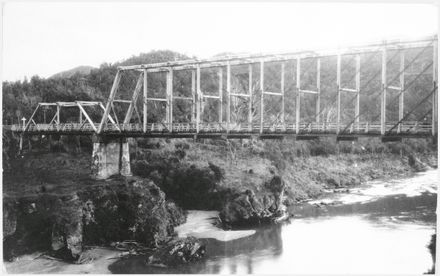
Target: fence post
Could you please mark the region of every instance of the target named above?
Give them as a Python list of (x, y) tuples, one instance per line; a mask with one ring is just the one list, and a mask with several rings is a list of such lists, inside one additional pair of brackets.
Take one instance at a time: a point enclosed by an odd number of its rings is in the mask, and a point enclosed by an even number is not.
[(261, 61), (260, 64), (260, 89), (261, 93), (260, 98), (260, 134), (264, 133), (263, 132), (264, 122), (264, 61)]
[(386, 47), (385, 44), (382, 53), (382, 87), (381, 108), (381, 134), (384, 135), (386, 130), (386, 107), (387, 87), (387, 54)]
[(438, 93), (437, 82), (437, 75), (438, 49), (438, 42), (436, 39), (433, 44), (433, 88), (434, 90), (432, 98), (432, 134), (434, 137), (437, 133), (437, 120), (438, 116), (437, 111), (437, 97)]
[(340, 130), (341, 109), (341, 56), (339, 53), (337, 56), (337, 76), (336, 80), (337, 86), (337, 121), (336, 134), (339, 134)]
[(300, 74), (301, 68), (301, 59), (299, 58), (297, 58), (297, 64), (296, 71), (297, 69), (296, 76), (296, 110), (295, 121), (296, 127), (295, 125), (296, 130), (296, 134), (299, 134), (300, 118), (300, 106), (301, 96), (300, 91), (301, 87), (300, 80), (301, 72)]

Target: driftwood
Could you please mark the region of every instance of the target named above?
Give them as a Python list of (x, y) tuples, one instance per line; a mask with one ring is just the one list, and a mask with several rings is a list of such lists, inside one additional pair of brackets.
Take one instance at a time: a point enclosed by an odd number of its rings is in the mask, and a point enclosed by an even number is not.
[(150, 253), (154, 250), (151, 248), (147, 247), (141, 243), (137, 242), (133, 240), (127, 240), (125, 241), (112, 243), (112, 247), (119, 251), (123, 251), (125, 252), (121, 254), (121, 256), (134, 255), (139, 255), (149, 253)]

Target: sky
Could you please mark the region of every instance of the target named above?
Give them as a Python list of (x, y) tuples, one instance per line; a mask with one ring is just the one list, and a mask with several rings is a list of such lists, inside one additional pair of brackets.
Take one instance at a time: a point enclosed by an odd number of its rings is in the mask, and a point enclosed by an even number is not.
[(206, 58), (222, 52), (293, 52), (298, 50), (333, 49), (349, 45), (380, 41), (385, 39), (414, 38), (436, 34), (438, 29), (437, 7), (430, 4), (364, 3), (360, 4), (348, 3), (237, 2), (210, 3), (202, 2), (132, 2), (128, 3), (114, 2), (66, 2), (62, 3), (48, 2), (37, 3), (23, 2), (9, 2), (4, 5), (3, 14), (3, 79), (13, 81), (36, 75), (48, 77), (56, 73), (82, 65), (88, 65), (96, 67), (105, 62), (113, 63), (143, 52), (154, 50), (167, 49), (202, 58)]

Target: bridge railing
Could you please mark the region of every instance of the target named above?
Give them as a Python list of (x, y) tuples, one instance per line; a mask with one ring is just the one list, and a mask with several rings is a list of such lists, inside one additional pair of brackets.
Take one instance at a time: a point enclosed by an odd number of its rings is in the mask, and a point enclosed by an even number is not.
[[(276, 124), (263, 124), (263, 130), (261, 131), (260, 124), (238, 123), (200, 123), (199, 126), (199, 133), (227, 133), (228, 128), (230, 134), (239, 133), (250, 133), (257, 134), (261, 132), (264, 134), (272, 133), (287, 134), (338, 134), (338, 123), (329, 122), (303, 122), (298, 125), (298, 132), (296, 123)], [(96, 124), (93, 126), (87, 122), (83, 123), (42, 124), (31, 125), (27, 127), (26, 132), (33, 133), (50, 133), (57, 132), (65, 134), (83, 132), (89, 134), (94, 132), (100, 126)], [(386, 125), (386, 131), (393, 134), (426, 134), (430, 133), (433, 126), (429, 123), (413, 121), (401, 122), (400, 127), (396, 126), (397, 122), (388, 122)], [(197, 127), (196, 123), (173, 123), (172, 125), (164, 123), (148, 123), (146, 133), (197, 133)], [(366, 134), (381, 134), (381, 126), (379, 122), (359, 122), (359, 125), (353, 122), (345, 132), (339, 129), (339, 134), (344, 135), (357, 134), (361, 135)], [(137, 123), (132, 124), (124, 124), (118, 125), (109, 124), (104, 128), (104, 133), (144, 133), (143, 124)], [(23, 125), (12, 125), (8, 127), (15, 132), (23, 132)]]

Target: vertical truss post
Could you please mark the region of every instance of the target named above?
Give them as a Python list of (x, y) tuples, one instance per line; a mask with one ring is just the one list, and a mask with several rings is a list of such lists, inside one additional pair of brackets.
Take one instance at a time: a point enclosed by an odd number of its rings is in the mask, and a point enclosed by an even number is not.
[(83, 121), (82, 114), (81, 110), (79, 110), (79, 122), (81, 125)]
[(387, 53), (385, 45), (382, 52), (382, 87), (381, 108), (381, 134), (384, 135), (386, 130), (386, 106), (387, 86)]
[(437, 111), (437, 96), (438, 94), (437, 79), (438, 53), (438, 42), (436, 39), (433, 43), (433, 88), (434, 90), (432, 98), (432, 135), (435, 136), (437, 132), (437, 120), (438, 116)]
[(226, 82), (227, 88), (227, 113), (227, 133), (231, 132), (230, 131), (230, 125), (231, 99), (231, 66), (229, 62), (228, 61), (227, 68), (227, 84)]
[(169, 71), (166, 71), (166, 89), (166, 99), (165, 104), (166, 102), (165, 110), (166, 108), (165, 115), (165, 124), (169, 129), (169, 110), (170, 105), (169, 88)]
[(260, 92), (261, 90), (260, 99), (260, 134), (264, 133), (263, 132), (264, 122), (264, 61), (260, 61)]
[(355, 79), (356, 93), (355, 112), (355, 123), (357, 132), (359, 132), (360, 128), (360, 79), (361, 72), (360, 71), (361, 62), (361, 58), (360, 54), (357, 54), (356, 57), (356, 81)]
[(281, 111), (281, 120), (283, 127), (284, 132), (286, 130), (285, 117), (285, 63), (284, 61), (281, 65), (281, 85), (280, 83), (281, 91), (282, 102)]
[(148, 105), (147, 104), (148, 98), (147, 91), (148, 93), (147, 86), (147, 71), (148, 70), (144, 69), (143, 80), (143, 131), (144, 133), (147, 132), (147, 109)]
[(321, 60), (319, 57), (317, 60), (317, 91), (316, 108), (316, 123), (319, 123), (320, 121), (320, 111), (321, 93)]
[(115, 77), (112, 88), (110, 93), (109, 98), (106, 104), (106, 107), (104, 112), (103, 117), (100, 123), (98, 130), (98, 134), (100, 134), (107, 123), (107, 121), (112, 104), (118, 88), (120, 79), (121, 77), (121, 72), (122, 71), (118, 70)]
[(219, 81), (219, 112), (219, 117), (218, 119), (220, 124), (221, 124), (223, 120), (222, 121), (223, 115), (223, 69), (221, 66), (218, 71)]
[(301, 73), (300, 75), (301, 67), (301, 59), (299, 58), (297, 58), (296, 75), (296, 113), (295, 118), (296, 130), (296, 134), (299, 134), (300, 114), (300, 104), (301, 96), (300, 92), (301, 86), (300, 79)]
[(201, 78), (200, 65), (197, 65), (196, 74), (196, 87), (197, 95), (196, 118), (196, 132), (199, 133), (200, 129), (200, 124), (201, 100), (201, 88), (200, 84)]
[(168, 119), (167, 120), (169, 131), (173, 132), (173, 72), (172, 68), (169, 68), (167, 72), (167, 80), (166, 84), (167, 96), (167, 115)]
[[(56, 128), (59, 132), (60, 128), (60, 114), (61, 106), (57, 103), (56, 120)], [(29, 123), (27, 124), (30, 124), (31, 123), (32, 117), (29, 119)]]
[[(19, 151), (21, 152), (23, 149), (23, 134), (20, 135), (19, 144)], [(49, 137), (51, 137), (50, 134)]]
[[(60, 111), (61, 107), (58, 103), (57, 105), (56, 118), (56, 124), (59, 125), (60, 123)], [(31, 118), (29, 121), (29, 124), (32, 118), (31, 116)]]
[(252, 85), (253, 73), (253, 69), (252, 64), (249, 64), (249, 104), (248, 109), (249, 107), (248, 114), (248, 123), (250, 124), (250, 128), (251, 132), (253, 128), (253, 124), (252, 107), (252, 99), (253, 89)]
[(402, 132), (401, 131), (401, 127), (404, 114), (404, 99), (405, 79), (405, 51), (401, 49), (400, 56), (400, 74), (399, 78), (400, 82), (399, 101), (398, 119), (400, 123), (399, 124), (397, 130), (398, 133)]
[(193, 124), (196, 120), (196, 71), (192, 70), (191, 73), (191, 88), (192, 102), (192, 106), (191, 121)]
[(337, 75), (336, 79), (337, 89), (337, 125), (336, 134), (339, 134), (340, 130), (341, 110), (341, 54), (338, 54), (337, 57)]

